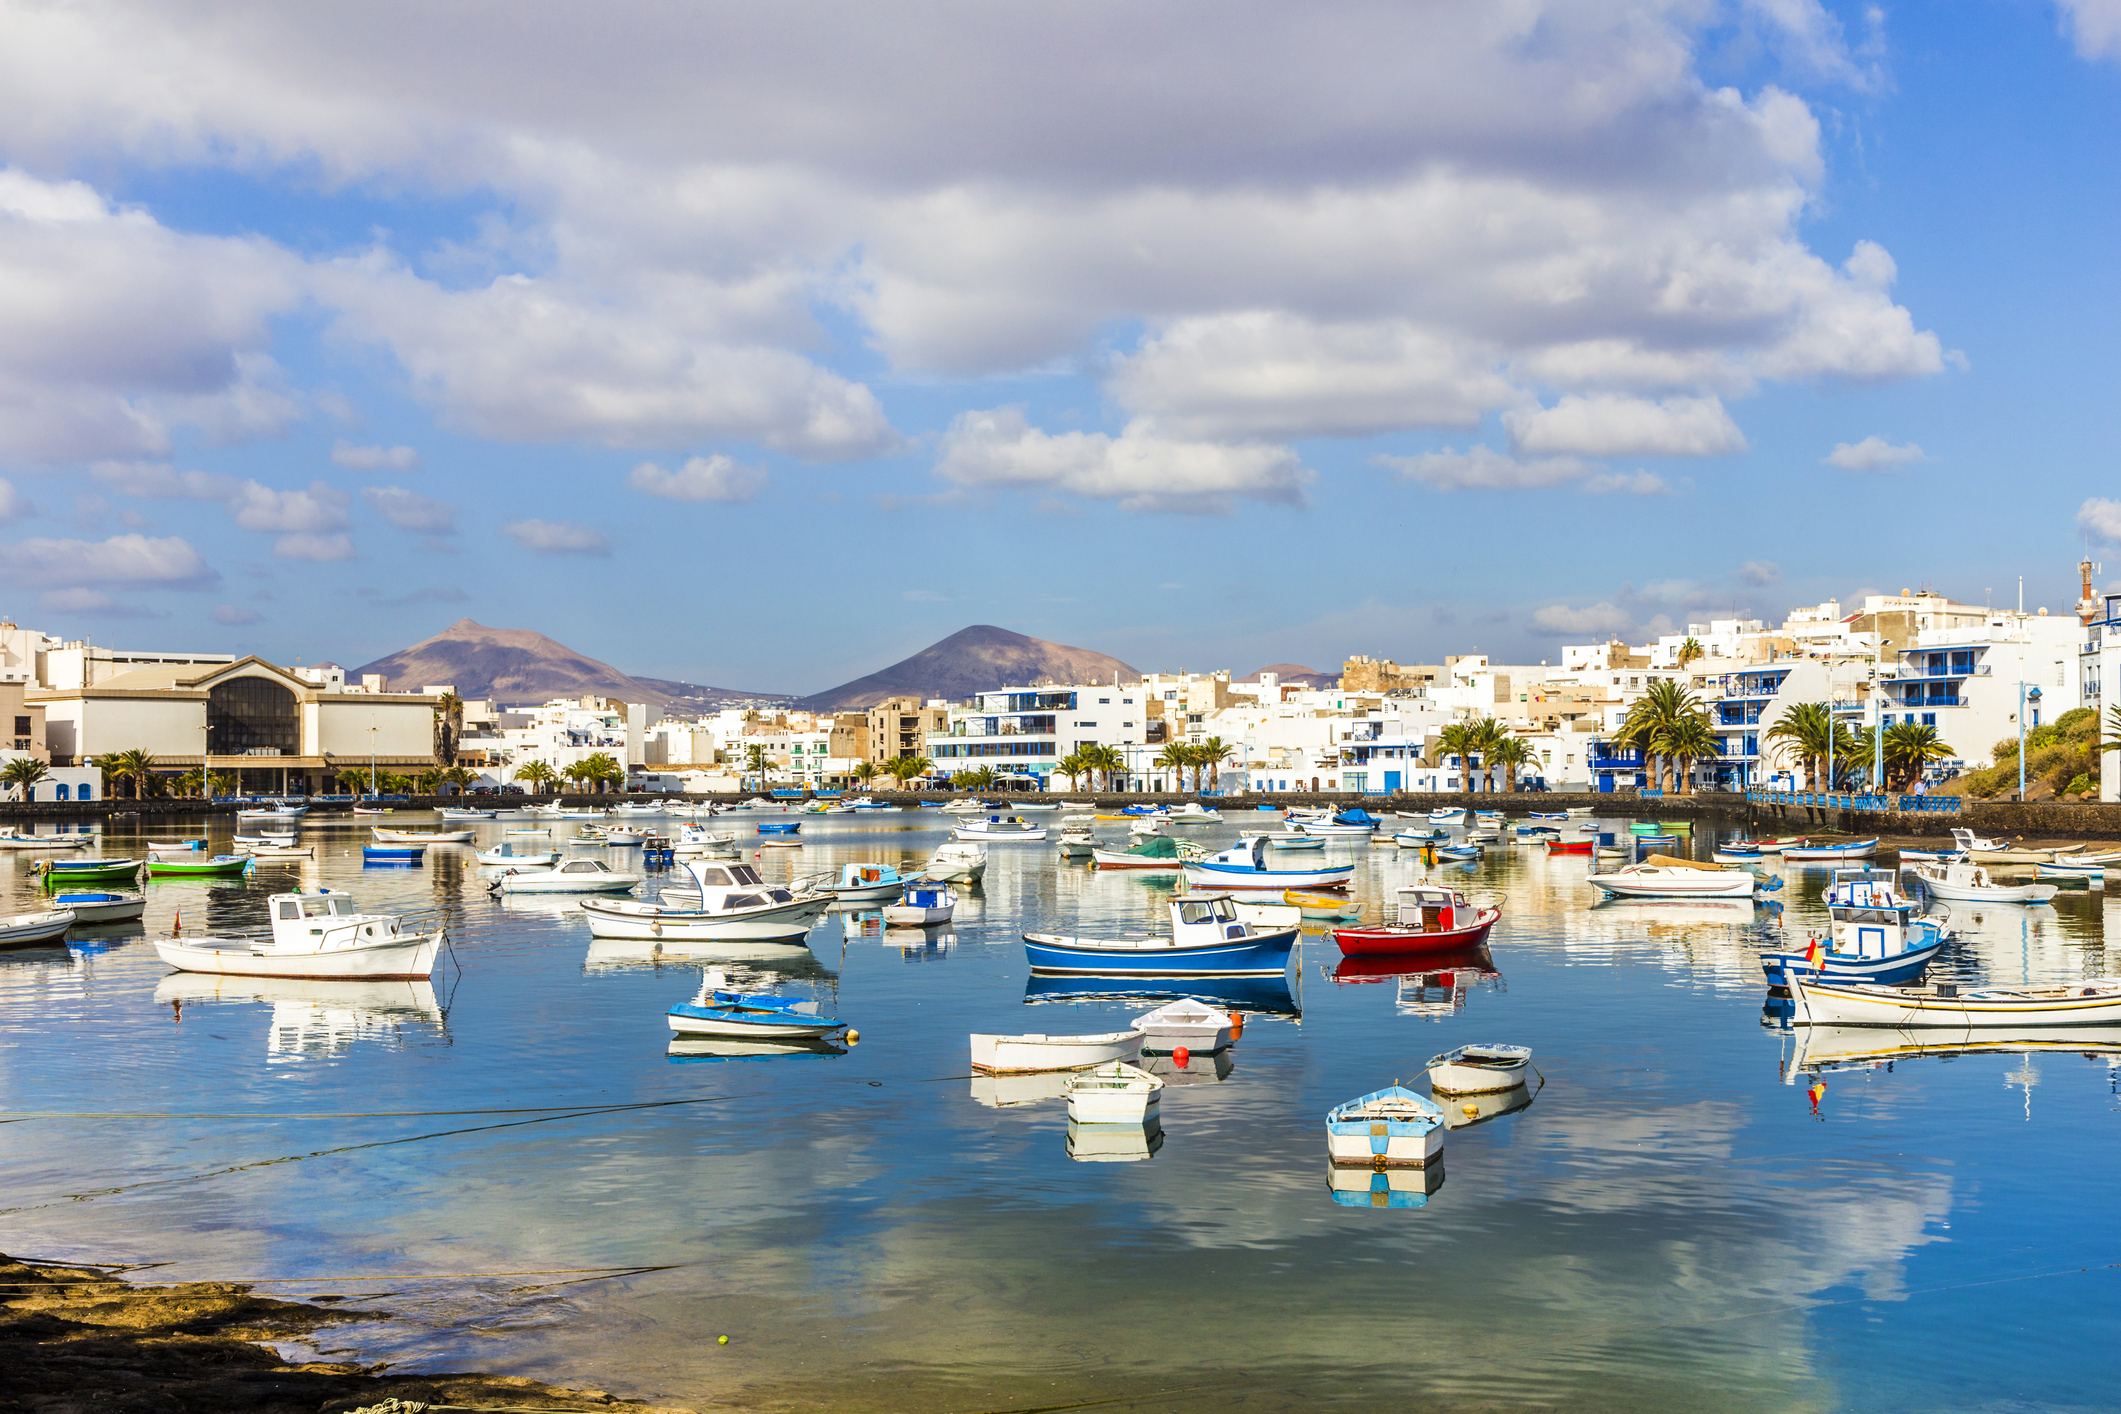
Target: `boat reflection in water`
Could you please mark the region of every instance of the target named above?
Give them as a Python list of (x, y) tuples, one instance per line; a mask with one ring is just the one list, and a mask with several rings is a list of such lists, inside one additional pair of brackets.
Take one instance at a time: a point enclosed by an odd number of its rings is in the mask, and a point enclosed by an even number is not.
[(1062, 1098), (1071, 1073), (1066, 1070), (1021, 1073), (975, 1073), (971, 1078), (970, 1096), (978, 1103), (991, 1108), (1019, 1107)]
[(1179, 978), (1076, 976), (1050, 976), (1031, 974), (1026, 981), (1025, 1004), (1085, 1002), (1144, 1002), (1152, 1005), (1191, 997), (1228, 1012), (1264, 1015), (1301, 1022), (1301, 1000), (1291, 992), (1286, 977)]
[(1436, 1096), (1435, 1101), (1443, 1111), (1445, 1127), (1450, 1130), (1463, 1129), (1511, 1114), (1528, 1107), (1537, 1093), (1535, 1088), (1526, 1084), (1519, 1084), (1507, 1090)]
[(1970, 1029), (1930, 1028), (1908, 1031), (1881, 1028), (1816, 1025), (1794, 1028), (1795, 1046), (1784, 1058), (1783, 1079), (1787, 1085), (1827, 1071), (1890, 1071), (1896, 1062), (1927, 1058), (1949, 1058), (1982, 1054), (2077, 1054), (2109, 1069), (2121, 1067), (2121, 1025)]
[(894, 926), (883, 929), (881, 937), (884, 945), (898, 948), (906, 962), (943, 961), (955, 947), (957, 938), (952, 922), (924, 926)]
[(767, 1059), (794, 1056), (839, 1056), (847, 1053), (847, 1046), (827, 1039), (807, 1040), (771, 1038), (760, 1039), (700, 1036), (675, 1037), (669, 1042), (666, 1054), (670, 1061), (688, 1063)]
[(802, 944), (636, 939), (592, 939), (584, 959), (584, 971), (594, 972), (707, 964), (725, 968), (733, 986), (760, 983), (763, 989), (788, 981), (831, 981), (837, 975)]
[(153, 992), (156, 1004), (170, 1007), (181, 1025), (184, 1008), (223, 1003), (268, 1003), (272, 1008), (266, 1048), (269, 1060), (295, 1060), (307, 1055), (336, 1055), (355, 1043), (404, 1044), (447, 1039), (446, 1016), (431, 982), (375, 982), (277, 979), (177, 972), (164, 977)]
[(1401, 1167), (1377, 1169), (1348, 1165), (1329, 1165), (1329, 1183), (1334, 1203), (1345, 1206), (1388, 1208), (1423, 1207), (1445, 1182), (1445, 1169), (1441, 1161), (1419, 1168)]
[(1400, 1014), (1440, 1020), (1463, 1010), (1468, 995), (1475, 986), (1492, 991), (1505, 991), (1504, 980), (1484, 946), (1447, 953), (1395, 957), (1382, 955), (1343, 957), (1329, 976), (1337, 985), (1396, 984), (1395, 1008)]
[(1153, 1157), (1163, 1144), (1165, 1136), (1156, 1117), (1152, 1116), (1140, 1124), (1116, 1124), (1084, 1123), (1071, 1119), (1067, 1128), (1066, 1150), (1070, 1158), (1079, 1162), (1135, 1162)]
[(1189, 1053), (1185, 1066), (1177, 1065), (1176, 1054), (1144, 1052), (1136, 1063), (1139, 1068), (1163, 1080), (1167, 1086), (1217, 1083), (1227, 1079), (1234, 1069), (1233, 1047), (1227, 1047), (1208, 1055)]

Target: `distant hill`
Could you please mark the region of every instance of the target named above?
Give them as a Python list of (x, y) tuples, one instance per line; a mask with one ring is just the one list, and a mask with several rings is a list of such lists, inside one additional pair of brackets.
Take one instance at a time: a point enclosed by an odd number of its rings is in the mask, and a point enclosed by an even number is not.
[(1265, 666), (1241, 681), (1256, 684), (1263, 673), (1276, 673), (1280, 681), (1285, 684), (1295, 681), (1308, 681), (1312, 686), (1323, 688), (1337, 684), (1340, 674), (1336, 672), (1324, 672), (1298, 664), (1288, 663), (1280, 663)]
[(494, 698), (506, 703), (541, 702), (550, 698), (594, 695), (663, 707), (673, 703), (711, 707), (723, 700), (777, 698), (780, 694), (754, 693), (631, 676), (533, 631), (489, 628), (466, 617), (433, 637), (347, 673), (351, 680), (365, 674), (384, 674), (394, 691), (416, 691), (424, 685), (453, 684), (460, 696), (473, 699)]
[(990, 625), (975, 625), (960, 631), (883, 670), (801, 700), (794, 705), (816, 711), (856, 710), (897, 695), (954, 700), (1003, 687), (1050, 681), (1066, 683), (1140, 679), (1140, 673), (1122, 661), (1102, 653), (1041, 640)]

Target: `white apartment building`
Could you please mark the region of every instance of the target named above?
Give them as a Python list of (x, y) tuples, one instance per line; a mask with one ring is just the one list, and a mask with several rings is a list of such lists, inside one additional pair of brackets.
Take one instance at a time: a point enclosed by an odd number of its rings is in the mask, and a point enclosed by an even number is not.
[(529, 711), (498, 714), (492, 735), (466, 739), (466, 746), (485, 750), (495, 779), (513, 781), (516, 771), (533, 761), (541, 761), (559, 772), (599, 754), (608, 755), (630, 771), (645, 764), (645, 742), (651, 710), (644, 704), (622, 704), (592, 696), (575, 699), (554, 699)]
[[(1147, 745), (1150, 733), (1147, 689), (1140, 686), (1048, 685), (1037, 687), (1011, 687), (978, 694), (968, 706), (951, 708), (949, 732), (928, 732), (925, 752), (940, 775), (987, 766), (1027, 787), (1044, 789), (1058, 761), (1084, 745), (1126, 747)], [(1128, 774), (1139, 770), (1130, 754)]]

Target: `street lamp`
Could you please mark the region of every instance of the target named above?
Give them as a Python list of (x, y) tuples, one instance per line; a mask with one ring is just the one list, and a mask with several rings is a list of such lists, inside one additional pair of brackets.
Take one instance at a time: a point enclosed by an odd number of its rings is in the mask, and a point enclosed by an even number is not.
[(2028, 703), (2036, 710), (2042, 696), (2038, 686), (2029, 687), (2022, 679), (2018, 684), (2019, 694), (2018, 724), (2019, 730), (2019, 748), (2018, 752), (2019, 782), (2017, 799), (2021, 804), (2025, 800), (2026, 784), (2026, 764), (2025, 753), (2026, 715)]

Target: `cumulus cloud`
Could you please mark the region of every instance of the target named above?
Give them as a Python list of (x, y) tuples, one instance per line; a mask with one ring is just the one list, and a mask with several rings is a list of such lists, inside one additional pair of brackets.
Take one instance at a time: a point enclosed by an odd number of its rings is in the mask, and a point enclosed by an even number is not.
[(1484, 445), (1475, 445), (1462, 452), (1452, 449), (1406, 456), (1380, 455), (1373, 459), (1379, 464), (1393, 468), (1405, 478), (1438, 490), (1481, 489), (1527, 489), (1550, 488), (1584, 480), (1598, 471), (1597, 465), (1572, 457), (1524, 459), (1500, 453)]
[(2078, 525), (2089, 534), (2105, 542), (2121, 544), (2121, 499), (2088, 498), (2080, 507), (2076, 517)]
[(10, 520), (28, 513), (31, 509), (30, 505), (9, 481), (0, 477), (0, 521)]
[(231, 626), (239, 626), (259, 622), (262, 616), (255, 611), (235, 605), (223, 604), (216, 606), (210, 613), (209, 617), (214, 623)]
[(364, 487), (361, 492), (362, 499), (398, 529), (410, 532), (441, 535), (454, 533), (457, 505), (430, 498), (405, 487)]
[(1926, 455), (1918, 444), (1895, 445), (1874, 434), (1857, 443), (1837, 443), (1831, 452), (1822, 460), (1822, 464), (1852, 471), (1865, 472), (1883, 470), (1926, 460)]
[(608, 537), (590, 527), (577, 523), (557, 523), (535, 518), (503, 525), (502, 531), (522, 547), (541, 554), (608, 555), (613, 547)]
[(66, 539), (31, 539), (0, 547), (0, 572), (22, 583), (63, 588), (101, 585), (191, 587), (213, 584), (219, 577), (188, 542), (181, 538), (125, 534), (96, 542)]
[(2058, 0), (2062, 30), (2072, 41), (2080, 57), (2090, 60), (2104, 58), (2121, 59), (2121, 0)]
[(1781, 571), (1779, 565), (1771, 561), (1758, 560), (1745, 562), (1732, 576), (1742, 583), (1757, 587), (1768, 587), (1781, 582)]
[(344, 534), (292, 533), (279, 536), (275, 541), (272, 553), (275, 558), (298, 560), (320, 563), (329, 563), (350, 560), (356, 557), (356, 551), (349, 537)]
[(1661, 476), (1642, 470), (1631, 473), (1604, 473), (1587, 478), (1582, 488), (1588, 494), (1664, 495), (1670, 493), (1672, 489)]
[(1315, 477), (1287, 447), (1174, 440), (1162, 435), (1144, 419), (1129, 424), (1118, 436), (1078, 432), (1051, 434), (1030, 426), (1019, 409), (960, 413), (945, 434), (936, 470), (948, 480), (968, 488), (1053, 490), (1089, 499), (1115, 500), (1128, 511), (1228, 514), (1240, 497), (1299, 507), (1305, 503), (1305, 488)]
[(340, 467), (360, 471), (389, 471), (402, 472), (416, 470), (421, 466), (420, 456), (413, 447), (403, 445), (391, 446), (361, 446), (340, 439), (335, 441), (330, 460)]
[(1634, 616), (1629, 611), (1610, 602), (1578, 607), (1551, 605), (1536, 610), (1530, 618), (1530, 627), (1534, 632), (1545, 635), (1607, 636), (1625, 634), (1635, 626)]
[(38, 596), (38, 608), (46, 612), (114, 618), (155, 618), (164, 616), (101, 591), (87, 588), (70, 588), (46, 591)]
[(762, 468), (741, 464), (720, 453), (705, 457), (691, 457), (677, 469), (667, 471), (653, 462), (643, 462), (634, 467), (628, 478), (628, 485), (651, 496), (686, 501), (746, 502), (767, 485), (768, 473)]
[(1659, 401), (1603, 393), (1595, 396), (1565, 396), (1551, 408), (1516, 409), (1504, 414), (1503, 421), (1514, 448), (1521, 452), (1602, 456), (1708, 456), (1744, 451), (1745, 439), (1716, 397), (1672, 398)]
[(198, 471), (179, 471), (168, 463), (111, 461), (107, 460), (91, 464), (90, 474), (98, 481), (123, 494), (143, 498), (227, 502), (243, 488), (243, 482), (235, 477)]

